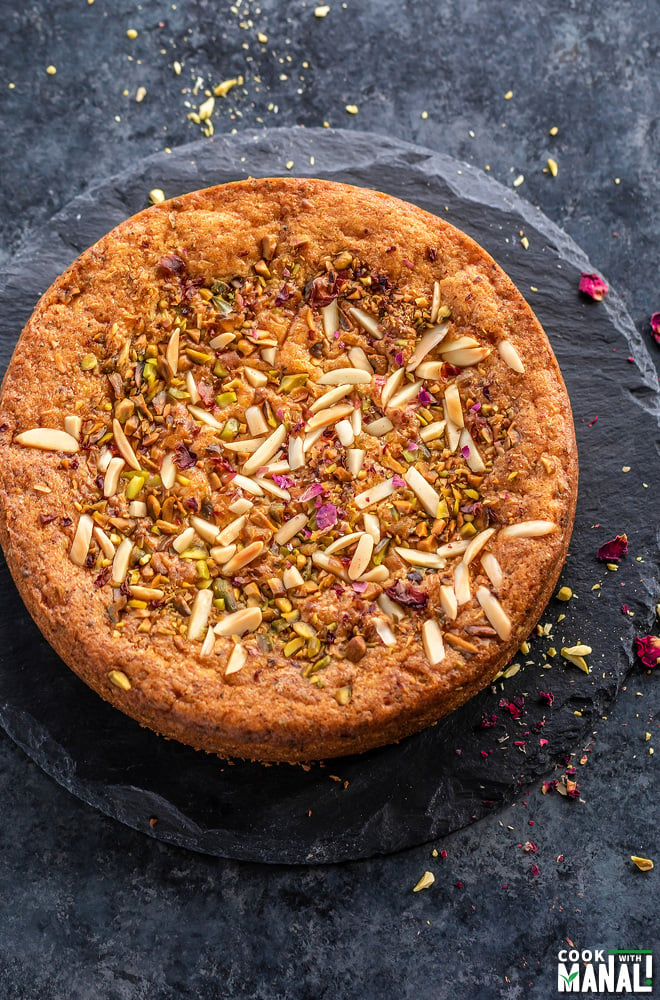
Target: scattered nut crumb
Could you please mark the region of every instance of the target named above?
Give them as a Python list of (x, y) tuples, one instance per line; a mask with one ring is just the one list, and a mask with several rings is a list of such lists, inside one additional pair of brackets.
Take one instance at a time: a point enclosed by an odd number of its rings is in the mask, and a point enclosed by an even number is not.
[(422, 876), (414, 887), (412, 892), (418, 892), (422, 890), (430, 887), (435, 881), (435, 877), (433, 873), (429, 871), (425, 871)]
[(149, 199), (150, 203), (154, 205), (161, 203), (165, 200), (165, 195), (162, 189), (154, 188), (149, 193)]
[(357, 105), (349, 104), (345, 106), (346, 112), (352, 115), (357, 115), (359, 110)]
[(46, 73), (49, 75), (55, 75), (57, 71), (56, 67), (55, 66), (51, 64), (46, 67)]
[(138, 31), (135, 29), (130, 29), (126, 30), (126, 34), (129, 39), (133, 40), (137, 38), (138, 36)]
[(558, 165), (556, 161), (552, 158), (548, 158), (547, 163), (548, 169), (552, 177), (556, 177), (558, 174)]
[(321, 5), (316, 7), (314, 11), (315, 17), (320, 18), (325, 18), (330, 11), (329, 5)]
[(631, 860), (636, 866), (640, 871), (651, 871), (654, 867), (654, 862), (650, 859), (643, 858), (638, 856), (631, 856)]
[(146, 97), (147, 91), (144, 86), (141, 86), (137, 89), (135, 99), (137, 103), (141, 103), (144, 99)]
[(520, 174), (514, 179), (513, 184), (513, 188), (517, 188), (523, 184), (525, 179), (523, 174)]
[(510, 90), (504, 94), (504, 99), (507, 100), (511, 100), (513, 97), (513, 92), (514, 91)]

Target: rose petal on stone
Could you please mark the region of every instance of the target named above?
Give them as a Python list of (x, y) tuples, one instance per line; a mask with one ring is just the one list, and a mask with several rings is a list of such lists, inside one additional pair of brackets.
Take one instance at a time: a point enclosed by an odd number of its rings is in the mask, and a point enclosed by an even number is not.
[(579, 291), (598, 301), (602, 300), (609, 290), (608, 286), (599, 275), (592, 273), (582, 273), (579, 284)]
[(650, 635), (642, 637), (635, 637), (635, 641), (637, 648), (637, 655), (645, 666), (650, 669), (655, 668), (660, 660), (660, 637)]
[(623, 556), (627, 554), (628, 546), (627, 535), (624, 533), (605, 543), (598, 549), (597, 555), (598, 561), (609, 562), (619, 562)]

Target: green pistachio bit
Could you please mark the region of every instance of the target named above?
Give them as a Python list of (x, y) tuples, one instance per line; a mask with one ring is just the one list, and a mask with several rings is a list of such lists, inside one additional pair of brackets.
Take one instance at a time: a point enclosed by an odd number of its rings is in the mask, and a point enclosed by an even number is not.
[(305, 665), (302, 670), (302, 677), (309, 677), (327, 667), (331, 663), (331, 658), (329, 655), (325, 655), (313, 663), (309, 663)]
[(205, 580), (210, 580), (210, 574), (208, 565), (205, 559), (201, 559), (197, 561), (196, 566), (198, 578)]
[(233, 612), (237, 610), (238, 606), (234, 596), (232, 588), (228, 586), (223, 578), (217, 577), (213, 580), (212, 587), (216, 600), (221, 599), (226, 609)]
[(298, 637), (285, 644), (283, 652), (285, 656), (290, 657), (299, 651), (306, 644), (303, 638)]
[(289, 625), (290, 624), (283, 619), (279, 618), (273, 621), (270, 626), (272, 631), (276, 633), (279, 633), (288, 629)]
[(424, 420), (425, 423), (429, 423), (433, 420), (433, 416), (431, 412), (427, 408), (423, 407), (419, 407), (417, 411), (417, 415)]
[(82, 356), (80, 360), (80, 366), (81, 370), (86, 371), (91, 370), (96, 367), (97, 363), (97, 357), (93, 353), (89, 353)]
[(183, 400), (189, 398), (189, 393), (185, 390), (183, 390), (173, 386), (168, 387), (168, 394), (173, 398), (177, 400)]
[(186, 348), (185, 353), (191, 360), (201, 364), (205, 364), (215, 359), (214, 356), (191, 348)]
[(467, 497), (475, 501), (479, 499), (479, 494), (475, 489), (467, 488), (464, 492)]
[[(439, 503), (436, 512), (436, 518), (445, 519), (449, 517), (449, 513), (448, 506), (446, 500), (442, 499)], [(456, 509), (453, 513), (457, 513)]]
[(346, 685), (336, 690), (334, 697), (339, 705), (345, 705), (349, 703), (352, 697), (352, 689), (350, 685)]
[(459, 533), (463, 539), (470, 538), (476, 534), (476, 529), (472, 523), (467, 522), (463, 524), (459, 530)]
[(228, 405), (237, 401), (237, 395), (234, 391), (230, 391), (221, 393), (216, 396), (216, 404), (219, 406), (223, 406)]
[(312, 639), (316, 634), (315, 630), (311, 626), (304, 622), (298, 621), (293, 624), (293, 631), (299, 636), (305, 639)]
[(199, 547), (190, 547), (180, 553), (180, 558), (184, 559), (197, 560), (205, 559), (207, 556), (206, 550)]
[(318, 636), (312, 636), (307, 643), (307, 647), (306, 651), (307, 655), (310, 659), (314, 659), (321, 651), (321, 643)]
[(232, 312), (232, 308), (231, 304), (224, 299), (219, 295), (214, 295), (212, 298), (213, 305), (215, 306), (222, 315), (228, 315)]
[(292, 624), (298, 621), (300, 617), (300, 612), (297, 610), (293, 610), (289, 612), (283, 612), (282, 617), (287, 623)]
[(132, 500), (136, 498), (142, 490), (145, 484), (146, 479), (146, 475), (135, 475), (130, 480), (125, 489), (125, 495), (127, 499)]
[(228, 419), (223, 429), (220, 434), (220, 439), (227, 441), (231, 441), (235, 439), (238, 433), (240, 425), (238, 419), (232, 417)]
[(228, 371), (223, 365), (221, 361), (216, 361), (213, 370), (213, 374), (218, 377), (225, 377), (228, 375)]
[(213, 601), (213, 605), (216, 609), (221, 610), (225, 610), (225, 603), (224, 599), (220, 598), (215, 598)]
[(386, 537), (380, 540), (375, 547), (372, 559), (374, 566), (378, 566), (382, 564), (387, 554), (387, 550), (390, 543), (390, 539)]
[(298, 373), (284, 376), (280, 382), (279, 391), (283, 393), (289, 393), (296, 389), (305, 385), (309, 379), (309, 375), (306, 373)]
[(408, 450), (403, 450), (403, 456), (408, 463), (412, 463), (416, 461), (416, 454)]

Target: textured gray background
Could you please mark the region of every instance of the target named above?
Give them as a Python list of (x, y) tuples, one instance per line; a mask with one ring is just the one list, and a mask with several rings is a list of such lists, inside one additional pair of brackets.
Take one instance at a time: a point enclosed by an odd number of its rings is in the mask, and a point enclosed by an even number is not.
[[(238, 5), (198, 2), (172, 4), (71, 0), (11, 4), (0, 2), (0, 264), (9, 259), (26, 234), (90, 185), (149, 154), (201, 136), (185, 114), (203, 98), (180, 93), (199, 77), (207, 85), (242, 73), (246, 83), (218, 102), (213, 119), (217, 131), (265, 125), (322, 124), (375, 131), (417, 142), (485, 168), (508, 187), (520, 172), (526, 181), (517, 191), (570, 233), (620, 294), (655, 360), (659, 352), (649, 335), (649, 315), (658, 309), (660, 14), (656, 0), (608, 3), (529, 0), (525, 2), (331, 2), (327, 19), (314, 19), (312, 4), (267, 1)], [(657, 871), (644, 875), (631, 868), (629, 854), (657, 852), (657, 782), (649, 749), (657, 740), (657, 679), (636, 672), (597, 731), (579, 775), (584, 803), (541, 795), (538, 786), (513, 806), (438, 844), (449, 856), (434, 859), (426, 846), (390, 858), (312, 870), (264, 867), (204, 858), (148, 840), (83, 806), (42, 774), (8, 739), (0, 740), (0, 997), (53, 1000), (204, 998), (483, 997), (553, 997), (556, 993), (556, 953), (569, 937), (578, 947), (655, 948), (658, 977)], [(411, 888), (427, 867), (437, 875), (432, 889), (413, 896)], [(649, 470), (635, 468), (636, 481), (654, 481), (656, 442), (649, 442)], [(560, 164), (557, 179), (541, 172), (549, 155)], [(529, 838), (539, 847), (533, 858), (516, 846)], [(134, 100), (138, 86), (148, 89), (141, 104)], [(184, 67), (178, 78), (170, 67), (176, 58)], [(355, 117), (345, 113), (346, 103), (360, 107)], [(131, 26), (140, 32), (133, 42), (125, 36)]]

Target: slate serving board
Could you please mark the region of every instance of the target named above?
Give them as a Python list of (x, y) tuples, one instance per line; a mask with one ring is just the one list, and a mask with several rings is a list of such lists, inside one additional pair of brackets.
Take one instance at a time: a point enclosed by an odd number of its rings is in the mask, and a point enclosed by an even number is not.
[[(131, 169), (91, 187), (30, 238), (0, 276), (0, 366), (4, 372), (21, 329), (43, 291), (79, 253), (122, 220), (146, 206), (149, 189), (162, 187), (167, 197), (246, 176), (285, 175), (292, 160), (291, 174), (322, 177), (380, 189), (418, 204), (467, 231), (493, 255), (515, 281), (546, 329), (565, 377), (572, 402), (581, 461), (580, 490), (575, 529), (563, 578), (577, 596), (566, 604), (553, 599), (540, 621), (552, 624), (551, 636), (532, 639), (530, 653), (516, 657), (520, 672), (486, 690), (451, 717), (400, 744), (355, 757), (300, 767), (222, 761), (145, 731), (99, 699), (66, 668), (42, 638), (20, 601), (3, 559), (0, 564), (0, 725), (44, 770), (75, 795), (123, 823), (159, 839), (218, 856), (274, 863), (326, 863), (388, 853), (444, 836), (509, 802), (532, 781), (547, 776), (588, 741), (593, 724), (616, 694), (633, 662), (632, 637), (650, 631), (658, 591), (655, 522), (650, 510), (658, 446), (660, 407), (655, 369), (620, 299), (613, 291), (598, 305), (578, 294), (579, 273), (594, 270), (571, 239), (517, 195), (471, 167), (434, 152), (382, 136), (351, 131), (286, 128), (244, 132), (193, 144), (140, 161)], [(602, 542), (627, 529), (631, 551), (615, 574), (596, 561), (595, 552)], [(593, 646), (588, 677), (556, 656), (545, 661), (543, 652), (580, 641)], [(523, 711), (517, 720), (505, 705), (515, 698)], [(480, 728), (483, 716), (498, 716), (492, 728)], [(552, 707), (539, 696), (540, 691), (554, 694)], [(529, 239), (528, 251), (520, 245), (521, 232)]]

